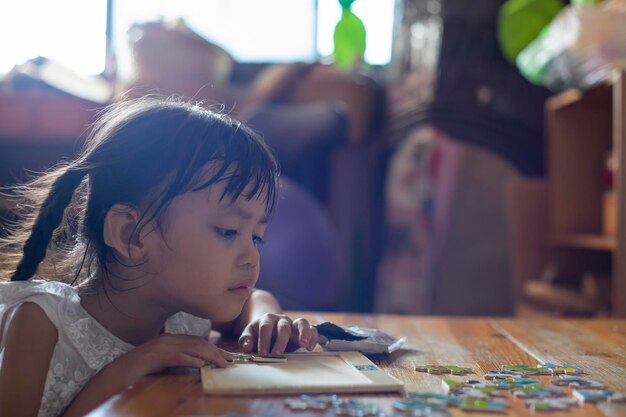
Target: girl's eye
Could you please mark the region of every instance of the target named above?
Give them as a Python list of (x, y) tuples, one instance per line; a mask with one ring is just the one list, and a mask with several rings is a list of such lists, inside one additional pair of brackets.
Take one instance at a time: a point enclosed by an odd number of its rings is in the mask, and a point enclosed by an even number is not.
[(264, 244), (265, 243), (263, 239), (259, 236), (255, 236), (257, 235), (253, 236), (253, 241), (255, 245), (255, 246), (259, 246)]
[(215, 229), (218, 234), (223, 237), (227, 239), (230, 239), (236, 237), (238, 233), (237, 230), (231, 229), (225, 229), (217, 227)]

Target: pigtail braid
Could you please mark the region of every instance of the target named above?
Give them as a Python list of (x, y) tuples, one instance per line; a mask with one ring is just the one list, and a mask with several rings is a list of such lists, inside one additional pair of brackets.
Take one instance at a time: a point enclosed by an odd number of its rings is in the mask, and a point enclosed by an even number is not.
[(74, 192), (86, 174), (86, 169), (70, 167), (53, 182), (49, 192), (42, 204), (32, 227), (30, 235), (24, 244), (22, 257), (11, 277), (11, 281), (24, 281), (29, 279), (35, 274), (40, 263), (45, 259), (47, 248), (52, 238), (54, 232), (62, 222), (65, 210), (71, 202)]

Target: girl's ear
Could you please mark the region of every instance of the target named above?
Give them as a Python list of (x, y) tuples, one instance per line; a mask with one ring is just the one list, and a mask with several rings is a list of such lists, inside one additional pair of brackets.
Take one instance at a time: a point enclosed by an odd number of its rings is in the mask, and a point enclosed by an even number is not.
[(140, 236), (138, 227), (140, 216), (137, 210), (129, 206), (121, 204), (115, 204), (110, 208), (105, 217), (104, 226), (104, 240), (105, 244), (115, 250), (118, 256), (131, 259), (142, 259), (146, 253), (146, 248)]

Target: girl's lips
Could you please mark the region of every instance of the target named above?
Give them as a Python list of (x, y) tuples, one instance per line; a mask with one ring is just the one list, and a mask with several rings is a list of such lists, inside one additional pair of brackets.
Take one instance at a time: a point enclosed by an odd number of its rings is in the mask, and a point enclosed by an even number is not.
[(229, 289), (229, 291), (234, 293), (238, 295), (245, 296), (247, 297), (250, 293), (252, 288), (249, 286), (241, 285), (243, 286), (234, 287)]

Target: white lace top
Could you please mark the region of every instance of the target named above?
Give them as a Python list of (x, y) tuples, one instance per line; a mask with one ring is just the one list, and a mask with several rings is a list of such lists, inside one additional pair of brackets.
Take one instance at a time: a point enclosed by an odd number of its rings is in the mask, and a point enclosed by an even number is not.
[[(2, 362), (6, 340), (6, 333), (17, 306), (26, 301), (35, 303), (41, 307), (58, 331), (58, 340), (54, 350), (47, 376), (42, 400), (38, 417), (55, 417), (61, 414), (71, 401), (82, 389), (90, 379), (106, 365), (121, 355), (129, 351), (134, 347), (113, 335), (82, 308), (79, 296), (75, 288), (60, 282), (32, 280), (21, 282), (0, 282), (0, 367)], [(166, 321), (165, 331), (169, 333), (186, 334), (208, 337), (211, 327), (210, 321), (183, 313), (178, 313)]]

